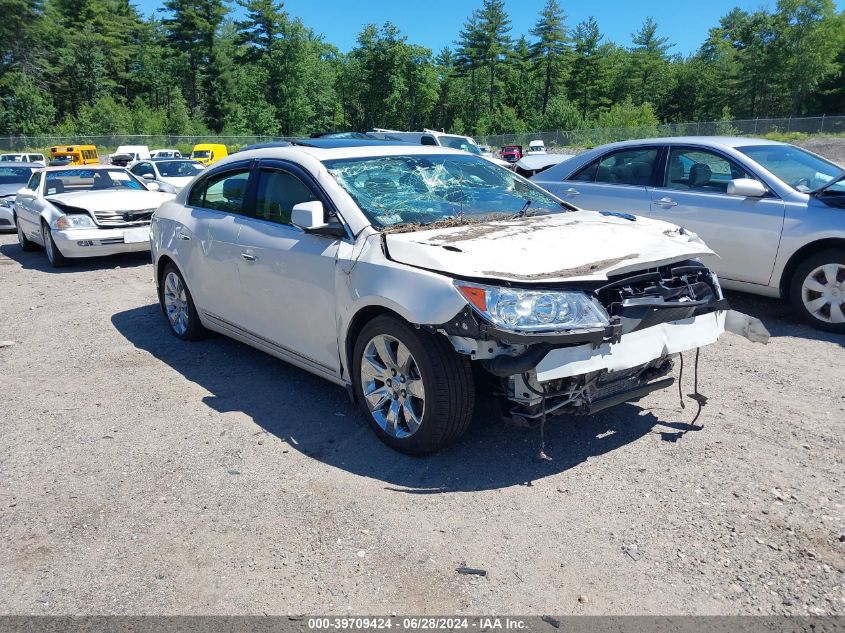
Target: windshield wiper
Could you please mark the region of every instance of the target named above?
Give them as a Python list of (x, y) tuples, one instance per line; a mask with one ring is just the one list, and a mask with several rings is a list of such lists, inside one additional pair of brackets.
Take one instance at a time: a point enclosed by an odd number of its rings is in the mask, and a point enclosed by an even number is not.
[(525, 201), (525, 202), (521, 209), (516, 213), (511, 216), (510, 219), (516, 219), (525, 216), (528, 209), (531, 206), (532, 202), (530, 199)]
[(840, 174), (821, 186), (808, 192), (807, 191), (808, 195), (813, 195), (815, 196), (822, 193), (826, 190), (844, 179), (845, 179), (845, 171), (842, 171)]

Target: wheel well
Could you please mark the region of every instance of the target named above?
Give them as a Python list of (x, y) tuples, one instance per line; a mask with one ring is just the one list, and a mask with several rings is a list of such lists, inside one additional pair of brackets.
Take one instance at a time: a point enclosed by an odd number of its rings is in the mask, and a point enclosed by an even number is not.
[(346, 334), (345, 345), (344, 344), (346, 366), (351, 378), (352, 369), (352, 356), (354, 349), (355, 342), (358, 336), (366, 324), (376, 317), (383, 314), (390, 314), (404, 321), (404, 319), (396, 312), (382, 306), (367, 306), (356, 313), (353, 317)]
[(791, 256), (785, 267), (779, 284), (780, 296), (785, 299), (789, 298), (791, 280), (798, 266), (807, 258), (816, 253), (833, 248), (845, 249), (845, 239), (837, 238), (829, 238), (810, 243), (802, 247)]
[(155, 271), (157, 286), (161, 287), (163, 272), (167, 265), (171, 263), (175, 264), (172, 259), (166, 255), (162, 255), (158, 260), (156, 264), (156, 269)]

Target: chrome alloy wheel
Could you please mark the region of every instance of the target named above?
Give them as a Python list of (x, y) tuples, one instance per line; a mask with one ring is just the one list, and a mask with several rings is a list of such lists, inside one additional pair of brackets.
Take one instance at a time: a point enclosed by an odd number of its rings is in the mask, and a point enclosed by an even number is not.
[(178, 335), (184, 335), (188, 327), (188, 305), (186, 289), (179, 275), (174, 272), (169, 272), (165, 277), (163, 293), (166, 313), (171, 326)]
[(419, 367), (407, 347), (395, 338), (387, 335), (377, 335), (367, 343), (361, 362), (360, 376), (363, 394), (373, 418), (386, 433), (397, 438), (406, 438), (414, 434), (420, 428), (425, 408), (425, 391)]
[(845, 323), (845, 265), (837, 263), (829, 263), (812, 270), (803, 281), (801, 295), (805, 309), (815, 318), (823, 322), (833, 324), (840, 324)]

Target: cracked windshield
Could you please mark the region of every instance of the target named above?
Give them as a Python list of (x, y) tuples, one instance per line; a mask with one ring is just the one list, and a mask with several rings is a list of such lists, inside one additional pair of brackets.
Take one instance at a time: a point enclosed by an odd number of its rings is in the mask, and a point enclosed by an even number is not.
[(417, 155), (328, 160), (324, 162), (328, 170), (376, 226), (386, 228), (408, 225), (426, 225), (446, 221), (466, 222), (559, 212), (566, 208), (560, 201), (506, 170), (486, 160), (472, 156), (438, 155)]

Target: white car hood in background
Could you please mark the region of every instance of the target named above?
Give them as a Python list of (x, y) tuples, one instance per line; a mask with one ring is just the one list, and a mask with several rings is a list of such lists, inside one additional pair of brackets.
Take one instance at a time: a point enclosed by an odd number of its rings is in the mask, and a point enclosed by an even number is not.
[(155, 209), (164, 202), (174, 198), (173, 194), (149, 191), (121, 189), (123, 190), (104, 190), (71, 192), (59, 194), (55, 194), (44, 196), (49, 201), (57, 201), (64, 204), (94, 212), (115, 210), (128, 211)]
[(163, 176), (158, 179), (178, 189), (184, 188), (188, 184), (194, 179), (194, 176), (172, 177), (165, 177)]
[(518, 282), (546, 282), (596, 280), (606, 280), (609, 275), (637, 271), (694, 257), (716, 255), (696, 235), (665, 222), (638, 217), (634, 220), (592, 211), (578, 211), (512, 220), (494, 221), (447, 228), (401, 233), (387, 233), (385, 237), (390, 258), (398, 262), (468, 278), (487, 278)]

